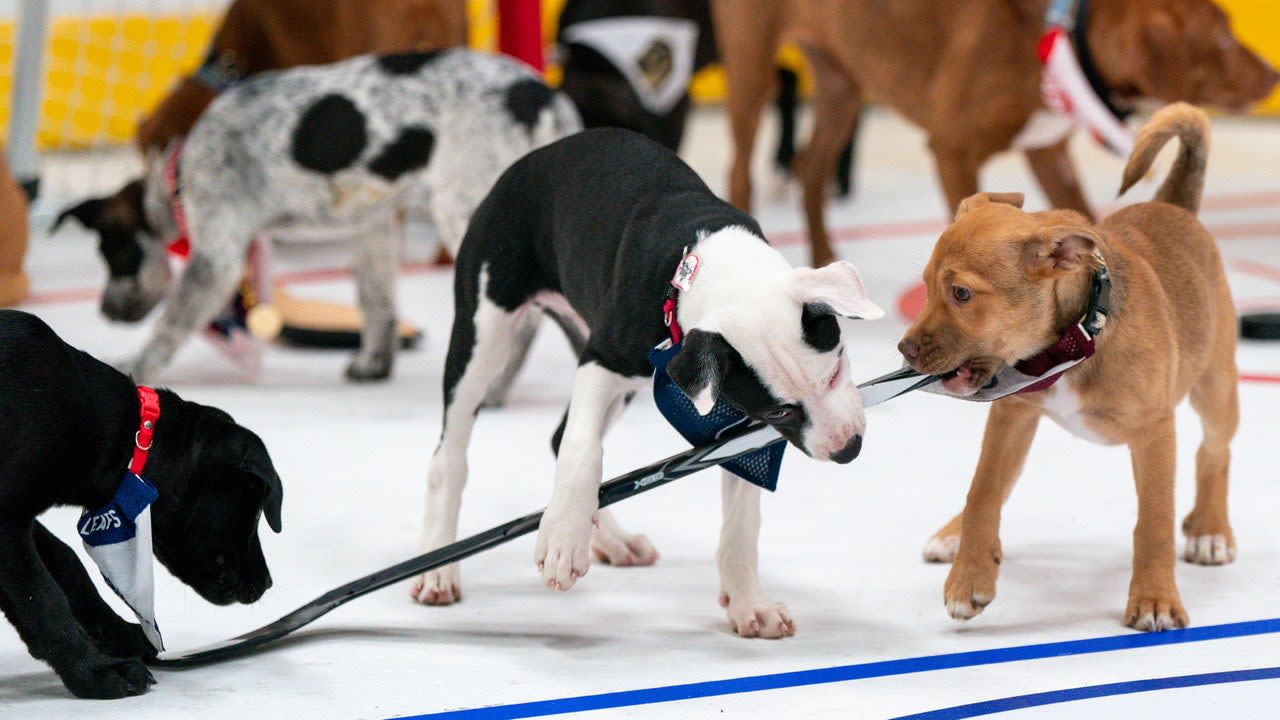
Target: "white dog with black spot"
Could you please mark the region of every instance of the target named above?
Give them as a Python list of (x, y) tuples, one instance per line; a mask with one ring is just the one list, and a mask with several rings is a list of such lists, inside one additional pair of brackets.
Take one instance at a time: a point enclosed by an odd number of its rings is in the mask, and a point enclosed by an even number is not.
[(285, 227), (347, 231), (355, 241), (358, 302), (364, 317), (360, 348), (346, 372), (354, 380), (383, 379), (391, 373), (395, 343), (394, 280), (399, 251), (398, 212), (409, 207), (430, 215), (446, 248), (456, 251), (472, 212), (504, 168), (531, 149), (577, 131), (582, 124), (570, 100), (548, 88), (531, 68), (511, 58), (463, 49), (360, 57), (330, 65), (302, 67), (259, 75), (222, 93), (205, 111), (184, 143), (171, 149), (164, 162), (153, 162), (147, 177), (132, 182), (113, 197), (90, 199), (62, 213), (97, 231), (111, 277), (101, 304), (109, 319), (138, 322), (163, 299), (173, 283), (165, 250), (173, 238), (187, 234), (191, 256), (161, 319), (131, 370), (134, 380), (146, 381), (169, 362), (178, 347), (223, 308), (241, 277), (247, 250), (255, 235)]
[[(547, 588), (566, 590), (588, 571), (589, 556), (617, 565), (651, 564), (658, 555), (645, 536), (627, 534), (607, 511), (598, 508), (603, 436), (634, 394), (653, 380), (690, 406), (690, 425), (721, 414), (732, 425), (734, 413), (768, 423), (792, 444), (816, 459), (847, 463), (859, 454), (865, 425), (861, 399), (852, 379), (837, 317), (876, 318), (883, 312), (869, 301), (854, 266), (839, 261), (821, 269), (793, 268), (765, 239), (754, 219), (716, 197), (673, 152), (633, 132), (614, 129), (585, 130), (528, 154), (505, 172), (473, 216), (457, 258), (454, 321), (443, 380), (443, 432), (429, 469), (423, 549), (435, 549), (456, 540), (461, 493), (467, 477), (466, 453), (476, 413), (491, 386), (508, 382), (524, 343), (542, 311), (557, 320), (580, 355), (568, 412), (552, 442), (557, 454), (555, 486), (536, 541), (535, 560)], [(756, 472), (735, 465), (723, 474), (723, 524), (718, 556), (722, 603), (734, 631), (743, 636), (782, 637), (795, 632), (790, 612), (765, 594), (757, 573), (760, 488), (741, 479)], [(413, 583), (412, 595), (423, 604), (451, 604), (462, 594), (457, 565), (426, 573)], [(757, 464), (776, 473), (779, 458)]]

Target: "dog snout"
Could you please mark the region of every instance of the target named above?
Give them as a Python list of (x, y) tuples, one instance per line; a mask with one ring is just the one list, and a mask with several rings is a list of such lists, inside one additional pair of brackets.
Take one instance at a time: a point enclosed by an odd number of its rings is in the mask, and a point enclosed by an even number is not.
[(862, 442), (862, 435), (854, 435), (845, 445), (843, 448), (830, 454), (829, 458), (836, 463), (845, 464), (856, 458), (860, 453)]
[(898, 350), (909, 363), (914, 363), (919, 357), (920, 346), (917, 341), (909, 337), (902, 339), (898, 345)]

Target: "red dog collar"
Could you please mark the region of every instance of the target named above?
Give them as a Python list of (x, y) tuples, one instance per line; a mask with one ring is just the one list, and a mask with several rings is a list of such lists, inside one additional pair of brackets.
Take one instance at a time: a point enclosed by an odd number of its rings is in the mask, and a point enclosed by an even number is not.
[(137, 392), (140, 404), (140, 421), (139, 428), (135, 435), (135, 444), (129, 470), (135, 475), (141, 476), (147, 461), (149, 452), (152, 446), (154, 429), (160, 413), (160, 406), (158, 394), (153, 388), (138, 385)]
[(700, 258), (696, 255), (690, 253), (686, 246), (681, 260), (666, 290), (663, 306), (663, 313), (664, 323), (670, 330), (672, 343), (677, 345), (681, 342), (683, 333), (676, 316), (679, 291), (688, 291), (695, 276), (700, 266)]
[(172, 240), (169, 246), (170, 253), (179, 257), (186, 258), (189, 254), (188, 228), (184, 209), (182, 204), (180, 178), (180, 159), (184, 144), (182, 140), (177, 140), (165, 160), (164, 173), (165, 191), (178, 232), (177, 237)]

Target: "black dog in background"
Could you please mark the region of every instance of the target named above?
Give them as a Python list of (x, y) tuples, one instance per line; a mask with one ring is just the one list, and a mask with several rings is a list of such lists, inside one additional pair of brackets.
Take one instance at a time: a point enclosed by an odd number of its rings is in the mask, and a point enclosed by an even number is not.
[[(154, 680), (142, 662), (156, 655), (138, 624), (124, 621), (103, 601), (76, 554), (35, 519), (52, 506), (102, 507), (112, 499), (132, 456), (141, 415), (136, 387), (126, 375), (63, 342), (41, 319), (23, 312), (0, 309), (0, 547), (0, 606), (34, 657), (50, 664), (70, 691), (83, 698), (115, 698), (142, 693)], [(276, 533), (281, 529), (282, 485), (262, 440), (220, 410), (185, 401), (170, 391), (159, 390), (160, 410), (143, 476), (160, 491), (151, 511), (154, 554), (169, 571), (213, 604), (254, 603), (272, 583), (256, 530), (261, 515)]]
[[(679, 150), (691, 102), (687, 90), (688, 78), (676, 78), (686, 85), (679, 101), (665, 112), (655, 112), (645, 106), (635, 89), (615, 63), (590, 44), (574, 37), (573, 28), (598, 21), (622, 18), (645, 18), (685, 21), (697, 29), (691, 71), (696, 72), (719, 60), (708, 0), (567, 0), (559, 18), (558, 43), (562, 51), (563, 80), (560, 89), (574, 101), (586, 127), (621, 127), (641, 133), (674, 150)], [(779, 142), (774, 156), (776, 168), (789, 175), (796, 144), (796, 119), (799, 100), (797, 75), (791, 70), (779, 67), (778, 72), (779, 92), (774, 104), (779, 118)], [(638, 57), (639, 76), (655, 85), (663, 83), (679, 64), (672, 62), (672, 54), (680, 51), (671, 47), (671, 40), (658, 35)], [(836, 173), (836, 190), (839, 197), (848, 197), (852, 190), (853, 141), (841, 155)]]

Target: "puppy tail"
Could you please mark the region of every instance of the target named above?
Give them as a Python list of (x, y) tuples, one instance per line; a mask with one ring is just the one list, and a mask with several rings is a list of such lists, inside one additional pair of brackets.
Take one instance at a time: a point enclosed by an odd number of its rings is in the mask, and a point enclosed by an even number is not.
[(1139, 132), (1124, 171), (1122, 185), (1118, 194), (1122, 195), (1149, 171), (1156, 156), (1171, 137), (1178, 136), (1181, 146), (1173, 166), (1155, 196), (1155, 200), (1177, 205), (1195, 214), (1198, 210), (1203, 189), (1209, 141), (1209, 120), (1204, 111), (1187, 103), (1177, 102), (1164, 107), (1155, 113)]

